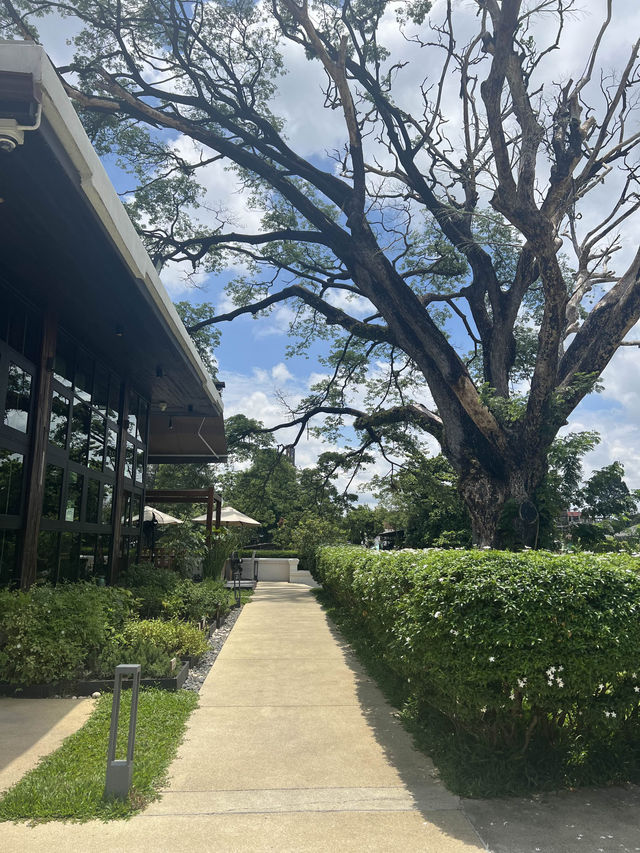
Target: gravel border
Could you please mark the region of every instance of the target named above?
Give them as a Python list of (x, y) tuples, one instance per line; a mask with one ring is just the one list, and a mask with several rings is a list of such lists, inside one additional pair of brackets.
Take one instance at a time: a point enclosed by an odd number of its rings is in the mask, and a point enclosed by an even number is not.
[(194, 692), (199, 692), (205, 679), (209, 672), (228, 637), (244, 606), (240, 607), (233, 607), (227, 615), (222, 625), (211, 634), (209, 641), (210, 650), (206, 652), (198, 664), (191, 668), (182, 688)]

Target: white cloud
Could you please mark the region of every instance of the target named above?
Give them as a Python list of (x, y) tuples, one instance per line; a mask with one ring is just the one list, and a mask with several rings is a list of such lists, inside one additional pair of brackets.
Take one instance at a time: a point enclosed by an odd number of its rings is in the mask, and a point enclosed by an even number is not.
[(293, 376), (284, 363), (280, 362), (271, 369), (271, 375), (274, 380), (279, 383), (286, 383), (293, 380)]

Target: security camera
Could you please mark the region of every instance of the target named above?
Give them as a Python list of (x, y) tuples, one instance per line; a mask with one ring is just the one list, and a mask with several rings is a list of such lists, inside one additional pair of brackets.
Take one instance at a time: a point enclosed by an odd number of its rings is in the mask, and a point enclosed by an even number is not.
[(24, 144), (24, 132), (22, 127), (17, 124), (14, 120), (0, 119), (0, 151), (10, 153), (15, 150), (17, 146)]
[(0, 151), (4, 152), (9, 153), (15, 150), (17, 146), (17, 141), (13, 137), (6, 135), (0, 135)]

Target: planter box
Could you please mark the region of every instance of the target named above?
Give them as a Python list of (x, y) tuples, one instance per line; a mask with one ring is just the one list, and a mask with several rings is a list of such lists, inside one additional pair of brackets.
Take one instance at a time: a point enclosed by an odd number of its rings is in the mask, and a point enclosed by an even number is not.
[[(21, 686), (0, 682), (0, 695), (21, 698), (50, 698), (56, 695), (90, 696), (95, 692), (112, 692), (114, 683), (113, 679), (105, 679), (103, 680), (83, 680), (60, 682), (38, 685)], [(181, 689), (188, 675), (190, 663), (184, 660), (174, 676), (159, 678), (141, 678), (141, 686), (148, 687), (154, 687), (174, 692)], [(131, 685), (126, 679), (123, 683), (123, 689)]]
[(69, 693), (76, 695), (71, 689), (73, 682), (59, 682), (44, 684), (22, 686), (8, 683), (9, 682), (0, 682), (0, 696), (6, 697), (27, 698), (50, 698), (54, 696)]

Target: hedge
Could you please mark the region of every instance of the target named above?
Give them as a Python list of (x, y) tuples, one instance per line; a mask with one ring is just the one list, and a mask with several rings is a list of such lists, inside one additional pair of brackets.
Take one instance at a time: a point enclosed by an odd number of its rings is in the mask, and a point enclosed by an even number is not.
[(474, 762), (479, 776), (499, 761), (503, 780), (496, 780), (494, 792), (567, 784), (614, 783), (640, 779), (640, 588), (639, 559), (624, 555), (559, 555), (543, 552), (414, 551), (375, 552), (360, 548), (333, 547), (321, 549), (317, 577), (336, 603), (354, 619), (390, 670), (406, 683), (406, 702), (422, 714), (445, 723), (440, 746), (445, 763), (455, 751), (466, 756), (466, 781), (455, 785), (466, 794), (487, 793), (487, 788), (472, 778)]

